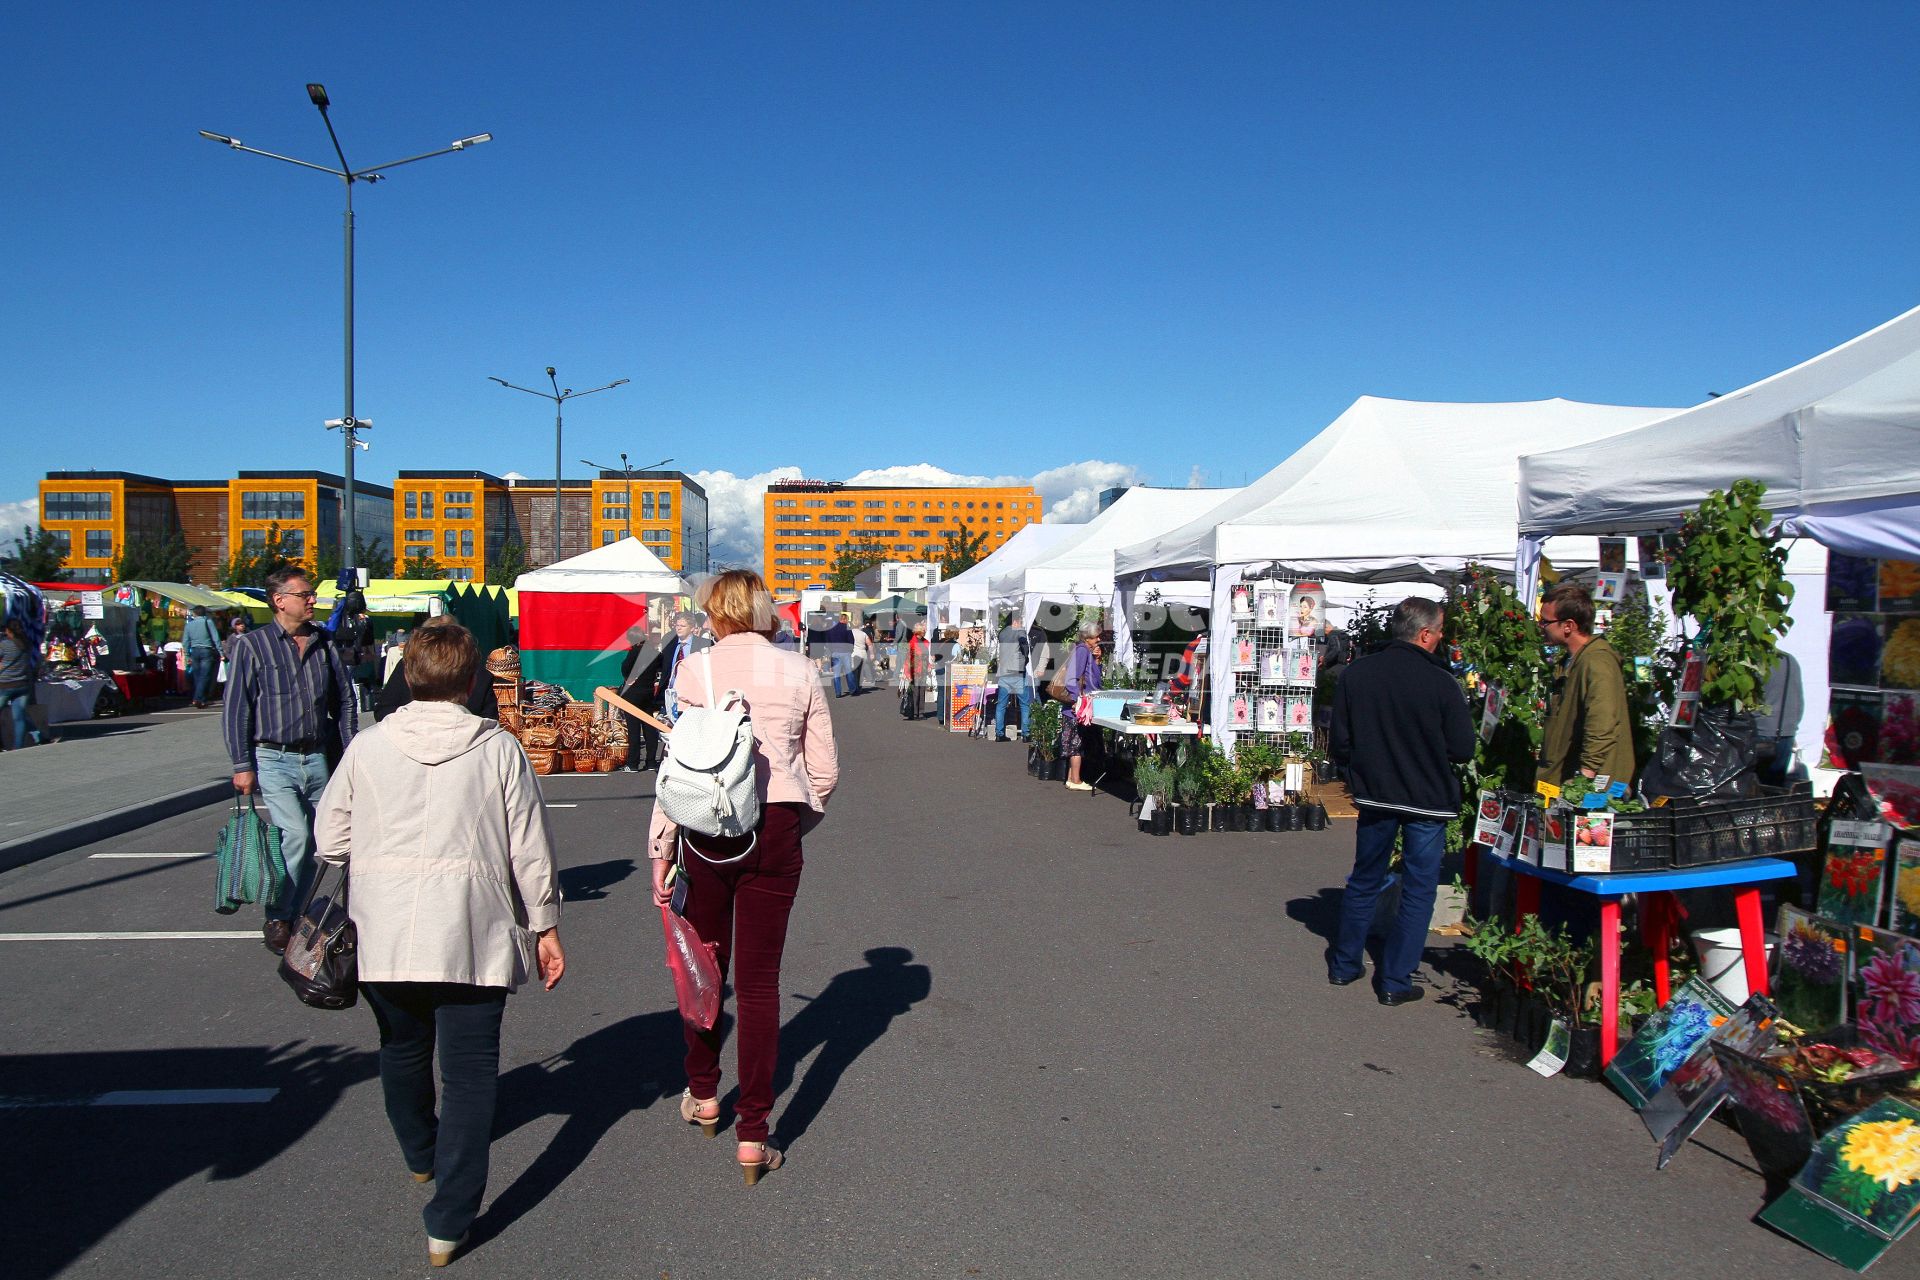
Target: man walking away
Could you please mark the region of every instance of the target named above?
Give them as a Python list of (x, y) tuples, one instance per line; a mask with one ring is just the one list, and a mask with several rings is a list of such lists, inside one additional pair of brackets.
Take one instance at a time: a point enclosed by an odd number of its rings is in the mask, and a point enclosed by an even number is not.
[(203, 708), (207, 705), (221, 660), (217, 628), (204, 605), (194, 605), (182, 634), (192, 677), (192, 707)]
[(995, 740), (1005, 740), (1007, 712), (1010, 703), (1018, 702), (1018, 719), (1016, 737), (1023, 739), (1028, 735), (1030, 706), (1033, 692), (1028, 672), (1030, 645), (1026, 631), (1020, 627), (1012, 614), (1008, 614), (1004, 625), (999, 633), (996, 672), (997, 692), (994, 731)]
[(327, 632), (312, 625), (315, 595), (309, 577), (290, 566), (269, 574), (265, 586), (274, 617), (265, 627), (232, 638), (223, 726), (236, 789), (243, 794), (259, 792), (280, 835), (289, 879), (279, 898), (268, 904), (264, 935), (266, 946), (277, 954), (285, 950), (293, 914), (302, 899), (313, 870), (313, 822), (316, 806), (327, 783), (330, 765), (358, 730), (357, 703), (353, 682)]
[(836, 617), (824, 634), (826, 642), (826, 655), (829, 660), (835, 697), (846, 696), (854, 691), (852, 660), (855, 644), (853, 634), (845, 614)]
[(1393, 610), (1391, 643), (1384, 650), (1353, 663), (1335, 689), (1330, 740), (1331, 758), (1348, 769), (1351, 792), (1359, 812), (1354, 869), (1346, 882), (1336, 938), (1329, 954), (1329, 980), (1343, 986), (1364, 977), (1364, 946), (1377, 899), (1385, 887), (1397, 836), (1403, 857), (1400, 906), (1381, 954), (1375, 985), (1380, 1003), (1394, 1007), (1420, 999), (1423, 993), (1412, 985), (1431, 919), (1447, 824), (1457, 814), (1461, 791), (1452, 764), (1470, 761), (1475, 738), (1463, 691), (1438, 654), (1445, 614), (1439, 603), (1411, 596)]
[(1592, 635), (1594, 608), (1589, 592), (1576, 583), (1564, 582), (1550, 589), (1542, 603), (1538, 625), (1547, 643), (1565, 645), (1568, 655), (1559, 694), (1553, 700), (1543, 732), (1538, 778), (1557, 785), (1577, 775), (1633, 784), (1636, 765), (1622, 661), (1606, 639)]
[[(663, 646), (651, 638), (644, 625), (636, 624), (628, 629), (629, 648), (621, 663), (622, 684), (618, 690), (622, 697), (645, 710), (652, 699), (651, 687), (642, 685), (653, 678), (654, 661), (664, 652)], [(628, 757), (623, 770), (637, 772), (655, 767), (659, 748), (659, 731), (645, 721), (621, 711), (627, 731)]]
[[(875, 671), (875, 652), (872, 634), (869, 625), (851, 627), (853, 646), (851, 670), (851, 686), (854, 694), (861, 694), (869, 683), (878, 683)], [(848, 620), (848, 616), (843, 614), (843, 621)]]

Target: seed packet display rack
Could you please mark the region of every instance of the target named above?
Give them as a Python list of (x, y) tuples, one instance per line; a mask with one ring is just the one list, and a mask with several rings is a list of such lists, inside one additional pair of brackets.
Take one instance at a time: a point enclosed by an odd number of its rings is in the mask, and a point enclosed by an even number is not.
[[(1232, 692), (1227, 701), (1227, 727), (1236, 742), (1258, 741), (1284, 749), (1292, 734), (1304, 733), (1316, 738), (1315, 689), (1324, 636), (1289, 637), (1292, 593), (1301, 579), (1273, 572), (1265, 576), (1244, 578), (1235, 589), (1246, 591), (1246, 609), (1235, 607), (1238, 596), (1229, 596), (1232, 639), (1226, 659)], [(1267, 602), (1278, 602), (1276, 611)]]

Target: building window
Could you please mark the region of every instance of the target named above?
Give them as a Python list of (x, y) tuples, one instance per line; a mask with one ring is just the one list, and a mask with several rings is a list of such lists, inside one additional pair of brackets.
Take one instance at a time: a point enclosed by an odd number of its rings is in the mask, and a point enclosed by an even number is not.
[(443, 544), (443, 553), (446, 558), (452, 558), (456, 555), (457, 539), (456, 531), (449, 529), (444, 531)]
[(855, 522), (855, 517), (848, 515), (824, 515), (819, 517), (820, 523), (841, 524), (850, 524)]
[(826, 500), (822, 499), (808, 499), (801, 504), (808, 508), (825, 508), (827, 504)]
[(45, 498), (45, 518), (51, 520), (107, 520), (112, 518), (112, 494), (108, 492), (48, 492)]
[(463, 558), (471, 558), (474, 554), (474, 541), (473, 530), (461, 530), (460, 537), (461, 548), (460, 553)]
[(671, 520), (673, 516), (673, 500), (671, 492), (663, 492), (658, 495), (658, 518), (662, 520)]
[(775, 499), (773, 505), (776, 509), (787, 508), (793, 508), (797, 506), (797, 501), (792, 499)]
[(910, 536), (917, 538), (930, 538), (932, 535), (930, 530), (917, 528), (910, 531)]
[(404, 541), (411, 543), (432, 543), (434, 534), (431, 529), (416, 529), (407, 529), (404, 534)]
[(936, 515), (934, 516), (928, 516), (924, 518), (923, 523), (931, 525), (940, 524), (944, 523), (945, 517)]
[(641, 519), (650, 520), (654, 519), (654, 503), (655, 497), (654, 493), (643, 491), (640, 496)]
[(893, 517), (894, 523), (902, 525), (913, 524), (916, 517), (902, 515)]
[(996, 523), (1004, 525), (1006, 522), (1006, 517), (1002, 516), (996, 516)]
[(609, 545), (615, 542), (622, 536), (621, 531), (612, 529), (607, 529), (602, 531), (602, 545)]
[(404, 495), (404, 501), (403, 514), (405, 519), (418, 519), (418, 494), (414, 491), (409, 490)]
[(619, 521), (624, 522), (628, 517), (629, 509), (623, 497), (609, 494), (603, 499), (602, 514), (601, 518), (603, 522)]
[(305, 494), (299, 491), (245, 491), (241, 499), (241, 519), (252, 521), (297, 521), (306, 519)]
[(443, 519), (471, 519), (473, 515), (473, 491), (450, 491), (444, 494), (444, 503), (442, 513)]
[(887, 505), (886, 500), (865, 500), (863, 504), (866, 509), (884, 509)]
[(863, 518), (866, 523), (886, 523), (887, 517), (883, 514), (879, 515), (867, 515)]
[(472, 581), (474, 572), (471, 568), (461, 567), (447, 570), (448, 579), (460, 581)]
[(63, 559), (69, 558), (71, 554), (71, 535), (69, 531), (65, 530), (47, 529), (46, 532), (51, 535), (56, 548)]
[(110, 559), (113, 554), (113, 539), (111, 530), (87, 530), (85, 534), (86, 557), (92, 559)]
[(1005, 503), (1002, 501), (998, 501), (994, 504), (995, 510), (1001, 510), (1005, 508)]
[(420, 492), (420, 518), (431, 520), (434, 516), (434, 493), (430, 490), (425, 490)]
[(836, 509), (850, 509), (855, 508), (857, 504), (854, 500), (846, 500), (835, 500), (833, 504)]
[(672, 543), (673, 534), (671, 530), (659, 529), (648, 529), (641, 531), (639, 538), (643, 543), (664, 544)]

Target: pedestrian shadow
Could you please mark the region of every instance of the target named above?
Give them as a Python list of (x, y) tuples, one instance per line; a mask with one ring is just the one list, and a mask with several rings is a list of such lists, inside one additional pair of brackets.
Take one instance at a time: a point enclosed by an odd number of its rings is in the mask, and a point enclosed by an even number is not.
[(808, 1006), (788, 1021), (781, 1031), (774, 1089), (777, 1098), (793, 1085), (796, 1064), (818, 1048), (819, 1052), (785, 1106), (771, 1137), (774, 1145), (785, 1150), (800, 1140), (828, 1102), (848, 1068), (887, 1032), (893, 1019), (908, 1012), (931, 993), (932, 979), (928, 966), (908, 963), (914, 956), (907, 948), (887, 946), (865, 951), (866, 967), (846, 970), (832, 978), (818, 996), (807, 998)]
[[(377, 1075), (377, 1054), (349, 1046), (295, 1043), (273, 1046), (0, 1056), (0, 1145), (16, 1157), (0, 1163), (0, 1204), (6, 1205), (6, 1274), (23, 1279), (57, 1274), (173, 1186), (201, 1176), (215, 1182), (246, 1177), (302, 1143), (348, 1089)], [(120, 1089), (278, 1089), (269, 1101), (245, 1104), (102, 1105), (99, 1097)]]
[(1289, 918), (1302, 925), (1309, 931), (1331, 945), (1336, 937), (1340, 915), (1343, 890), (1338, 888), (1322, 888), (1311, 898), (1295, 898), (1286, 903), (1285, 910)]
[(631, 876), (636, 869), (633, 859), (615, 859), (602, 862), (564, 868), (559, 872), (559, 880), (564, 898), (572, 902), (600, 900), (608, 897), (607, 889)]
[[(498, 1235), (552, 1194), (585, 1162), (604, 1135), (631, 1112), (647, 1110), (662, 1100), (676, 1097), (684, 1084), (682, 1023), (676, 1007), (664, 1011), (632, 1016), (589, 1034), (548, 1059), (516, 1068), (500, 1077), (493, 1134), (495, 1140), (549, 1114), (564, 1117), (561, 1126), (534, 1161), (493, 1199), (472, 1229), (475, 1248)], [(724, 1013), (721, 1024), (723, 1034), (730, 1020)]]

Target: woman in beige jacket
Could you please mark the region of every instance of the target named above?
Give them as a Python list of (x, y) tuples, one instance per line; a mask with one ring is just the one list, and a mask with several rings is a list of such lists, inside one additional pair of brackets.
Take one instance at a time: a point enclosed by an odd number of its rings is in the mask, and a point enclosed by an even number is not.
[[(561, 896), (541, 791), (523, 750), (496, 722), (474, 716), (464, 704), (480, 659), (472, 635), (458, 623), (438, 622), (417, 629), (407, 648), (405, 676), (415, 699), (352, 741), (321, 800), (315, 823), (318, 858), (349, 870), (348, 910), (358, 933), (358, 974), (381, 1033), (380, 1072), (388, 1115), (413, 1180), (438, 1184), (424, 1211), (430, 1264), (441, 1267), (453, 1258), (480, 1207), (486, 1183), (497, 1080), (501, 1021), (507, 994), (537, 974), (551, 990), (565, 970), (558, 930)], [(444, 1089), (436, 1119), (432, 1067), (437, 1046)]]
[[(839, 778), (832, 727), (818, 675), (807, 659), (770, 643), (777, 622), (764, 580), (751, 571), (733, 569), (704, 584), (699, 600), (719, 638), (711, 648), (681, 663), (674, 681), (681, 709), (715, 705), (715, 695), (738, 691), (751, 714), (756, 784), (762, 815), (758, 831), (733, 840), (683, 832), (655, 805), (649, 840), (656, 903), (671, 901), (667, 872), (677, 855), (690, 881), (684, 916), (704, 942), (714, 943), (723, 980), (731, 968), (738, 1022), (737, 1157), (749, 1186), (782, 1163), (782, 1154), (767, 1143), (779, 1033), (779, 973), (788, 921), (803, 866), (802, 837), (818, 823)], [(684, 1023), (688, 1088), (681, 1099), (681, 1116), (711, 1137), (718, 1131), (719, 1027), (707, 1032)]]

